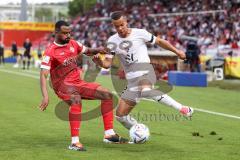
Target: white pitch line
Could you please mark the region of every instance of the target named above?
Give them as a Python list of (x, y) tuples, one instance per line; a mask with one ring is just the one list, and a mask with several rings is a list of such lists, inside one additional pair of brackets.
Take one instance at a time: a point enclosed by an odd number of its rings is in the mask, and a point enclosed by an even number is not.
[(27, 70), (23, 70), (23, 74), (24, 72), (31, 73), (39, 75), (40, 73), (40, 71)]
[[(240, 119), (240, 117), (238, 116), (228, 114), (217, 112), (207, 110), (198, 108), (194, 108), (195, 111), (202, 112), (215, 115), (226, 117), (236, 119)], [(30, 75), (30, 74), (23, 73), (12, 71), (11, 71), (4, 69), (0, 69), (1, 73), (2, 72), (18, 75), (28, 77), (36, 79), (39, 79), (39, 76)], [(155, 102), (154, 100), (143, 98), (143, 100), (145, 100)], [(114, 91), (112, 91), (113, 94), (118, 94)]]
[(228, 114), (221, 113), (207, 110), (196, 108), (193, 109), (196, 111), (212, 114), (222, 116), (236, 119), (240, 119), (240, 117), (238, 116), (236, 116)]
[[(215, 115), (226, 117), (230, 118), (239, 119), (240, 119), (240, 117), (238, 116), (228, 114), (217, 112), (206, 110), (204, 109), (194, 108), (193, 107), (194, 111), (202, 112)], [(142, 100), (154, 102), (157, 102), (153, 100), (151, 100), (153, 99), (142, 98)], [(111, 93), (116, 94), (118, 93), (114, 91)]]
[(29, 77), (36, 79), (39, 79), (39, 76), (36, 76), (29, 74), (21, 72), (12, 71), (4, 69), (0, 69), (1, 73), (2, 72), (13, 74), (22, 76)]

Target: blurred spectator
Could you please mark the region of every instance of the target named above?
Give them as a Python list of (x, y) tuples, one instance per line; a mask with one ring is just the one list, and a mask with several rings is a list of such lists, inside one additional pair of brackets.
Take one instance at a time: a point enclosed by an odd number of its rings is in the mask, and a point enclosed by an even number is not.
[(35, 68), (40, 68), (41, 64), (42, 54), (43, 48), (42, 50), (43, 46), (42, 47), (41, 43), (40, 41), (38, 45), (37, 54), (38, 58), (36, 60), (35, 58), (35, 63), (34, 64)]
[(200, 64), (200, 57), (199, 59), (200, 50), (198, 46), (197, 47), (197, 42), (195, 41), (189, 41), (187, 44), (186, 51), (187, 63), (191, 64), (190, 65), (190, 71), (193, 72), (199, 72), (201, 71)]
[(12, 48), (11, 46), (12, 55), (15, 57), (16, 61), (16, 65), (15, 63), (13, 67), (16, 68), (18, 68), (20, 64), (21, 59), (21, 55), (18, 53), (18, 49), (16, 41), (13, 41), (12, 44)]
[(11, 50), (14, 57), (17, 57), (18, 53), (18, 49), (17, 46), (16, 41), (14, 41), (12, 42), (12, 46)]
[[(73, 38), (81, 42), (86, 45), (93, 47), (105, 46), (107, 38), (115, 33), (115, 31), (109, 19), (111, 12), (118, 10), (124, 11), (130, 18), (128, 24), (134, 28), (144, 28), (155, 35), (170, 41), (177, 49), (185, 50), (187, 42), (180, 37), (187, 36), (196, 35), (201, 53), (206, 54), (208, 48), (218, 50), (215, 52), (220, 52), (219, 47), (223, 48), (240, 49), (240, 2), (233, 0), (204, 0), (200, 1), (190, 0), (173, 0), (169, 1), (165, 0), (146, 0), (139, 3), (131, 3), (135, 1), (125, 1), (130, 3), (123, 5), (120, 1), (109, 1), (108, 5), (104, 5), (97, 3), (94, 7), (83, 14), (71, 20), (71, 24), (74, 32)], [(215, 11), (215, 13), (202, 13), (205, 11)], [(46, 38), (44, 43), (48, 43), (50, 38)], [(181, 15), (187, 12), (192, 12), (192, 14)], [(158, 46), (147, 46), (154, 49)], [(158, 14), (162, 14), (159, 16), (155, 16)], [(181, 13), (174, 15), (170, 14)]]
[(27, 62), (27, 69), (29, 69), (30, 65), (31, 55), (31, 49), (32, 45), (29, 38), (27, 38), (24, 43), (23, 46), (25, 50), (23, 56), (23, 69), (25, 69), (26, 68), (25, 64), (26, 66), (26, 60)]
[(38, 47), (37, 51), (38, 59), (41, 59), (42, 57), (43, 46), (42, 45), (40, 41)]
[(5, 62), (4, 57), (4, 46), (2, 42), (0, 42), (0, 65), (3, 64), (3, 66)]
[[(105, 6), (101, 4), (97, 3), (93, 9), (88, 11), (83, 15), (72, 20), (72, 26), (75, 33), (74, 38), (82, 42), (90, 42), (92, 47), (100, 46), (105, 44), (106, 38), (113, 34), (114, 30), (110, 28), (111, 23), (107, 19), (112, 11), (121, 10), (130, 15), (129, 26), (137, 28), (144, 28), (156, 35), (160, 35), (162, 39), (167, 39), (178, 48), (185, 48), (184, 44), (181, 40), (181, 36), (184, 35), (189, 36), (193, 34), (198, 36), (200, 48), (205, 48), (211, 45), (214, 46), (220, 44), (233, 46), (235, 48), (240, 42), (239, 38), (240, 36), (240, 4), (234, 1), (210, 0), (199, 1), (189, 0), (177, 0), (167, 1), (147, 0), (140, 3), (132, 3), (125, 5), (116, 2), (112, 2)], [(178, 13), (189, 12), (209, 11), (212, 10), (222, 10), (222, 12), (204, 14), (178, 15), (173, 16), (169, 15), (161, 16), (151, 16), (150, 14)], [(88, 31), (84, 29), (88, 27)]]

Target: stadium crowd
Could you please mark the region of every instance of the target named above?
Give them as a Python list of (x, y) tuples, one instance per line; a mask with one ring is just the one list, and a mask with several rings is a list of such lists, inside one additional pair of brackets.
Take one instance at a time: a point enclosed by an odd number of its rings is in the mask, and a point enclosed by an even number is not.
[[(92, 10), (90, 10), (83, 15), (79, 16), (71, 21), (73, 28), (73, 35), (75, 39), (80, 41), (88, 46), (95, 47), (105, 45), (107, 38), (115, 32), (108, 18), (113, 10), (122, 10), (129, 16), (129, 23), (131, 27), (140, 28), (144, 28), (153, 33), (169, 41), (178, 48), (184, 49), (186, 44), (182, 39), (182, 35), (196, 37), (198, 40), (198, 44), (203, 48), (216, 45), (222, 45), (231, 48), (240, 48), (240, 2), (238, 4), (228, 0), (208, 0), (198, 1), (190, 0), (166, 1), (147, 0), (147, 1), (125, 5), (121, 4), (117, 4), (113, 2), (105, 6), (99, 3), (94, 6)], [(220, 12), (205, 14), (201, 14), (179, 15), (171, 16), (167, 14), (159, 16), (151, 16), (164, 13), (194, 12), (205, 11), (209, 11), (211, 10), (221, 10)]]

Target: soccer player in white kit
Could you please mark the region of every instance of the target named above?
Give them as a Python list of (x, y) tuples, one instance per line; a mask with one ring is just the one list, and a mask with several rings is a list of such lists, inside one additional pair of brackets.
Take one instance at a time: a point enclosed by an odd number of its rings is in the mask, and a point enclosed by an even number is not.
[(116, 11), (111, 14), (112, 25), (116, 28), (117, 33), (111, 36), (108, 40), (107, 47), (111, 53), (106, 55), (104, 60), (102, 60), (100, 55), (94, 55), (93, 61), (100, 66), (104, 68), (108, 68), (111, 66), (113, 57), (115, 55), (119, 57), (121, 63), (125, 73), (126, 77), (128, 83), (126, 89), (122, 92), (116, 112), (116, 118), (125, 128), (129, 129), (138, 122), (132, 117), (131, 118), (129, 114), (134, 107), (139, 101), (139, 98), (149, 98), (167, 105), (177, 110), (185, 116), (192, 116), (193, 110), (192, 108), (183, 105), (176, 101), (166, 94), (159, 91), (159, 92), (153, 89), (153, 85), (155, 84), (156, 80), (154, 69), (150, 63), (150, 59), (148, 54), (147, 49), (146, 43), (156, 44), (161, 47), (170, 51), (174, 52), (179, 58), (184, 60), (186, 56), (184, 52), (177, 49), (173, 46), (167, 41), (155, 36), (144, 29), (129, 28), (126, 18), (121, 11)]

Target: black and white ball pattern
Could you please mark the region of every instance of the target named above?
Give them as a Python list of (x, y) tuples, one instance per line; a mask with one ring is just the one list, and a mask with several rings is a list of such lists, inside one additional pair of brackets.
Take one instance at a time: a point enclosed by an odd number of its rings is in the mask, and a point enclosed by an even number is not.
[(149, 130), (147, 126), (143, 124), (137, 124), (133, 126), (132, 126), (129, 132), (130, 136), (132, 142), (137, 143), (144, 143), (149, 139), (150, 135), (150, 134)]

